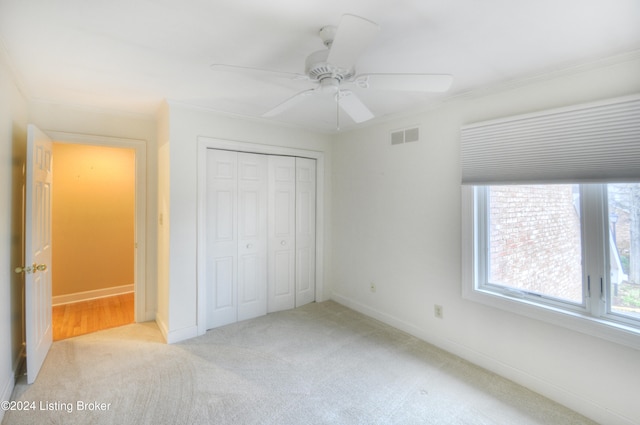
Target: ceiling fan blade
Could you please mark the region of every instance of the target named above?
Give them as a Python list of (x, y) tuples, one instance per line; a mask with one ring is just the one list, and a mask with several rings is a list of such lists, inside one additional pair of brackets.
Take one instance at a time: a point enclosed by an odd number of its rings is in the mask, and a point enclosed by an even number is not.
[(373, 22), (355, 15), (346, 14), (342, 16), (339, 24), (327, 58), (327, 62), (333, 65), (347, 70), (352, 68), (360, 55), (369, 44), (379, 30), (379, 26)]
[(241, 73), (258, 77), (273, 77), (294, 80), (307, 80), (310, 78), (303, 74), (284, 72), (265, 69), (247, 67), (222, 64), (212, 64), (210, 67), (214, 72)]
[(262, 117), (272, 117), (280, 114), (286, 110), (291, 108), (303, 100), (310, 95), (315, 93), (316, 89), (310, 89), (298, 93), (284, 101), (262, 115)]
[(348, 90), (341, 90), (338, 94), (338, 103), (341, 109), (345, 112), (352, 118), (354, 122), (359, 123), (372, 119), (374, 115), (354, 93)]
[(448, 90), (452, 84), (453, 78), (451, 75), (441, 74), (364, 74), (356, 77), (355, 82), (356, 86), (362, 88), (381, 90), (392, 90), (422, 92), (444, 92)]

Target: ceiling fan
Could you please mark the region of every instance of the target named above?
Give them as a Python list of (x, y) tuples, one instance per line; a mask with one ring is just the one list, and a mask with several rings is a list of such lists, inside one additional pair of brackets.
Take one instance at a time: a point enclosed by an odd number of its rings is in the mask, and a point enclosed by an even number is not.
[(375, 116), (364, 103), (347, 87), (352, 86), (360, 89), (375, 90), (392, 90), (422, 92), (443, 92), (448, 90), (452, 83), (452, 76), (443, 74), (401, 73), (382, 73), (356, 74), (355, 64), (359, 56), (371, 42), (380, 28), (377, 24), (364, 18), (349, 13), (342, 16), (338, 26), (325, 26), (320, 29), (319, 36), (327, 48), (310, 54), (305, 60), (305, 74), (284, 72), (230, 65), (215, 64), (210, 67), (215, 71), (239, 72), (257, 74), (263, 77), (275, 77), (309, 81), (316, 86), (300, 92), (278, 104), (261, 116), (266, 117), (273, 117), (314, 96), (328, 94), (334, 97), (337, 104), (337, 116), (339, 129), (339, 110), (342, 109), (357, 124), (371, 119)]

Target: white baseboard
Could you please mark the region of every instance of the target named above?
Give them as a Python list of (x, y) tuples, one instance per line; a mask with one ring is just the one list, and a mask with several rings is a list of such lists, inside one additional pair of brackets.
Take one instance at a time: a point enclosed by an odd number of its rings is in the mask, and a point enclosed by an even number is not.
[(165, 342), (168, 342), (168, 328), (166, 322), (162, 316), (158, 313), (156, 313), (155, 321), (159, 328), (165, 340)]
[(608, 408), (600, 405), (596, 400), (590, 400), (514, 367), (499, 361), (489, 355), (477, 351), (454, 341), (433, 336), (416, 326), (386, 313), (381, 312), (348, 297), (333, 292), (331, 299), (338, 303), (410, 334), (479, 366), (517, 383), (557, 402), (599, 423), (615, 425), (632, 425), (636, 423), (631, 419), (612, 411)]
[(157, 314), (155, 319), (158, 326), (167, 344), (171, 344), (196, 337), (198, 336), (198, 328), (196, 325), (170, 331), (166, 322), (161, 315)]
[(96, 299), (117, 295), (134, 292), (134, 283), (129, 285), (126, 285), (114, 287), (100, 289), (56, 296), (52, 296), (52, 305), (59, 305), (91, 300)]
[[(2, 384), (0, 396), (0, 401), (10, 401), (11, 397), (15, 384), (15, 373), (11, 372), (5, 382), (0, 384)], [(3, 409), (0, 409), (0, 421), (1, 423), (5, 412)]]
[[(26, 359), (25, 354), (25, 349), (24, 344), (13, 362), (14, 366), (12, 371), (7, 378), (6, 382), (2, 383), (0, 381), (0, 401), (7, 401), (11, 400), (12, 393), (15, 387), (16, 378), (22, 370), (23, 364)], [(0, 423), (2, 422), (4, 414), (4, 410), (0, 409)]]
[(167, 337), (167, 343), (170, 344), (176, 343), (182, 341), (193, 338), (198, 336), (198, 330), (197, 326), (190, 326), (184, 328), (168, 332)]

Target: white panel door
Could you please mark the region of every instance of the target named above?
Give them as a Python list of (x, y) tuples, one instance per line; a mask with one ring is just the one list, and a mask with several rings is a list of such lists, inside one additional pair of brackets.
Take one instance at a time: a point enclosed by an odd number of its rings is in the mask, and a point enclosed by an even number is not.
[(44, 361), (52, 343), (52, 317), (51, 260), (52, 256), (51, 233), (52, 156), (52, 141), (35, 126), (29, 125), (27, 131), (27, 144), (25, 210), (25, 266), (15, 271), (25, 273), (25, 323), (27, 366), (27, 382), (30, 384), (34, 382)]
[(295, 306), (299, 307), (315, 300), (315, 287), (316, 227), (316, 163), (315, 159), (296, 158), (296, 245), (296, 291)]
[(268, 156), (268, 188), (269, 192), (268, 213), (268, 311), (272, 312), (294, 308), (295, 302), (295, 158), (282, 156)]
[(267, 313), (267, 156), (258, 154), (238, 153), (238, 320), (244, 320), (263, 315)]
[(206, 265), (207, 329), (232, 323), (237, 321), (237, 267), (238, 263), (237, 212), (237, 152), (209, 149), (207, 153), (207, 186), (206, 195), (207, 199), (206, 250), (207, 254)]

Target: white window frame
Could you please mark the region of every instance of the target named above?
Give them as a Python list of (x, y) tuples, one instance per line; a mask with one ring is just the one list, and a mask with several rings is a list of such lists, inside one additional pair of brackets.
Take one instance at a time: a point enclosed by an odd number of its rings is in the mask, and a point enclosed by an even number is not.
[[(591, 276), (590, 292), (585, 288), (585, 302), (582, 307), (565, 305), (561, 303), (541, 302), (533, 297), (524, 296), (515, 298), (509, 291), (498, 291), (485, 284), (486, 264), (480, 251), (486, 238), (486, 225), (486, 219), (482, 216), (480, 196), (483, 192), (478, 186), (462, 185), (462, 295), (465, 299), (555, 325), (601, 338), (640, 350), (640, 326), (627, 324), (621, 316), (607, 311), (606, 299), (608, 292), (608, 236), (604, 219), (607, 215), (606, 189), (604, 184), (582, 184), (581, 189), (582, 241), (584, 286), (588, 285), (586, 277)], [(593, 230), (585, 233), (585, 227)]]

